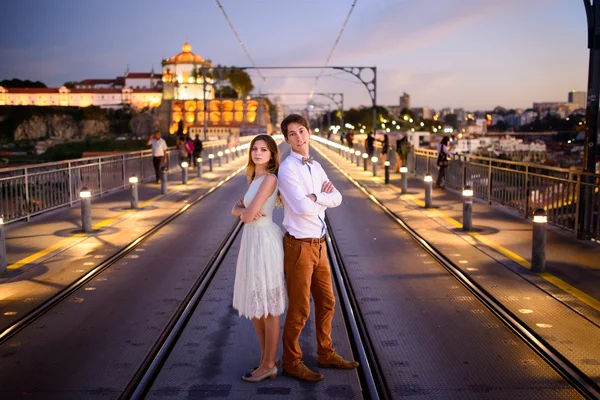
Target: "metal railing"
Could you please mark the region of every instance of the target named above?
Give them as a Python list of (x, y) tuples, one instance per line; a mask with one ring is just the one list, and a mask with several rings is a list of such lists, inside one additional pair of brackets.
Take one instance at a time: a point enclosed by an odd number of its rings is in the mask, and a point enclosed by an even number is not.
[[(532, 164), (467, 155), (454, 155), (446, 171), (445, 182), (447, 187), (460, 190), (466, 185), (472, 186), (476, 198), (504, 206), (517, 211), (528, 219), (538, 207), (546, 209), (550, 223), (573, 232), (580, 238), (600, 238), (600, 175)], [(436, 150), (416, 149), (408, 153), (407, 164), (410, 172), (420, 176), (437, 170), (437, 154)]]
[[(82, 187), (90, 188), (93, 197), (128, 188), (128, 177), (135, 174), (141, 181), (154, 179), (154, 171), (151, 150), (146, 150), (107, 156), (85, 158), (20, 167), (0, 169), (0, 212), (4, 217), (4, 223), (27, 220), (36, 215), (61, 207), (72, 205), (79, 200), (79, 192)], [(205, 142), (203, 148), (203, 158), (210, 152), (225, 151), (227, 144), (226, 140)], [(179, 159), (176, 148), (169, 148), (168, 153), (168, 169), (178, 166)], [(250, 142), (252, 137), (240, 137), (240, 143)]]

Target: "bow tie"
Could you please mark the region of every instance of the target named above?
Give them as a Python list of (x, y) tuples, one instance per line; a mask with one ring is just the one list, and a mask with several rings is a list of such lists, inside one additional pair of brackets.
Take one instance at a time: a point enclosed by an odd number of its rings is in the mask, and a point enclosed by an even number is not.
[(308, 157), (310, 158), (302, 157), (302, 163), (303, 165), (308, 164), (306, 163), (312, 164), (313, 160), (314, 162), (314, 157)]

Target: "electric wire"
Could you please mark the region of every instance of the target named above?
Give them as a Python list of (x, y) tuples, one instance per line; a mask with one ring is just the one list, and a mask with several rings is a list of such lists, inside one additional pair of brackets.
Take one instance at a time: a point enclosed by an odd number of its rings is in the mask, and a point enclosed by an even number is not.
[(335, 50), (340, 40), (349, 20), (352, 13), (358, 0), (354, 0), (352, 4), (344, 22), (341, 29), (327, 58), (325, 63), (318, 76), (316, 77), (313, 88), (311, 89), (309, 97), (309, 102), (312, 98), (315, 91), (319, 80), (323, 73), (325, 69), (328, 65)]
[[(257, 68), (257, 66), (250, 54), (232, 23), (227, 14), (220, 0), (215, 0), (219, 8), (221, 9), (222, 13), (228, 24), (246, 55), (249, 60), (254, 68)], [(261, 73), (258, 69), (256, 71), (266, 84), (266, 79)]]

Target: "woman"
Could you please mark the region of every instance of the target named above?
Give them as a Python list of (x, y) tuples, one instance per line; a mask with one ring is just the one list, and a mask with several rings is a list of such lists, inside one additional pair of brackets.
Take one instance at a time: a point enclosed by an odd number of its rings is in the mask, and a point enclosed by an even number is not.
[(448, 147), (450, 140), (448, 136), (445, 136), (441, 141), (437, 148), (438, 153), (437, 164), (439, 171), (438, 176), (436, 182), (435, 188), (443, 188), (442, 181), (443, 179), (445, 187), (445, 177), (446, 169), (448, 166), (448, 157), (453, 156)]
[(232, 210), (232, 215), (239, 218), (245, 223), (237, 262), (233, 298), (233, 307), (238, 310), (239, 314), (252, 320), (261, 348), (261, 358), (259, 366), (241, 378), (248, 382), (259, 382), (267, 378), (275, 378), (278, 372), (276, 354), (280, 333), (280, 315), (284, 313), (287, 300), (283, 258), (283, 235), (280, 229), (271, 219), (278, 195), (277, 173), (280, 161), (278, 148), (274, 139), (268, 135), (258, 135), (251, 142), (249, 159), (246, 172), (250, 186), (245, 196), (236, 203)]

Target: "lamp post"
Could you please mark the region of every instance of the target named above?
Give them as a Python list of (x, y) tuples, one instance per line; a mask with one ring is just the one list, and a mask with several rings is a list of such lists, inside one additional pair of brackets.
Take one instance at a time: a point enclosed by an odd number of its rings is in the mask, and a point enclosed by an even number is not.
[(404, 194), (408, 193), (407, 186), (408, 167), (400, 167), (401, 179), (401, 193)]
[(433, 179), (431, 175), (430, 174), (426, 174), (424, 178), (425, 185), (425, 208), (431, 208), (432, 206), (432, 189)]
[(533, 215), (532, 244), (532, 257), (531, 270), (534, 272), (544, 272), (546, 264), (546, 252), (547, 222), (547, 215), (545, 209), (536, 209)]
[(372, 157), (371, 158), (372, 166), (373, 176), (377, 176), (377, 172), (376, 167), (378, 160), (378, 158), (374, 156)]
[(390, 178), (389, 170), (390, 164), (390, 162), (389, 161), (385, 161), (384, 164), (384, 180), (385, 184), (389, 184)]
[(203, 160), (200, 156), (197, 160), (197, 177), (202, 177), (202, 162)]
[(363, 161), (363, 165), (364, 171), (367, 171), (368, 154), (366, 153), (362, 153)]
[(463, 231), (472, 231), (472, 217), (473, 191), (470, 186), (465, 186), (462, 192), (463, 198)]
[(188, 183), (188, 162), (185, 161), (181, 163), (182, 175), (182, 184), (184, 184), (184, 185)]
[(226, 149), (224, 153), (225, 153), (225, 162), (226, 164), (229, 163), (229, 158), (230, 150), (228, 149)]
[(212, 172), (213, 172), (213, 164), (214, 154), (209, 154), (209, 171)]
[(350, 162), (353, 163), (354, 163), (354, 159), (355, 151), (354, 149), (350, 149)]
[(355, 153), (356, 157), (356, 163), (357, 167), (360, 167), (360, 160), (361, 152), (358, 150), (357, 149)]
[(218, 166), (221, 167), (222, 167), (222, 159), (223, 153), (224, 152), (220, 151), (217, 153), (218, 159)]
[(92, 232), (92, 227), (91, 204), (91, 191), (87, 187), (83, 187), (80, 191), (81, 207), (82, 230), (84, 233), (88, 233)]
[(129, 179), (130, 186), (131, 190), (130, 197), (130, 203), (131, 209), (137, 209), (138, 207), (138, 180), (137, 176), (133, 175), (131, 175)]

